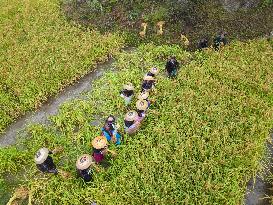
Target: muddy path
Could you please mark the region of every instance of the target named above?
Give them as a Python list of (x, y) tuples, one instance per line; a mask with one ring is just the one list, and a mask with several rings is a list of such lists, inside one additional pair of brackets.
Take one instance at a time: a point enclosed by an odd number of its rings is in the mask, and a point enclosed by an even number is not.
[(248, 182), (247, 187), (245, 198), (245, 202), (244, 200), (245, 205), (272, 205), (273, 203), (272, 199), (273, 195), (273, 184), (268, 182), (266, 179), (267, 177), (272, 175), (273, 171), (273, 134), (271, 134), (270, 141), (266, 143), (266, 147), (268, 152), (267, 154), (265, 165), (266, 168), (263, 173), (259, 173), (253, 178)]
[[(24, 131), (26, 127), (30, 124), (36, 123), (43, 124), (50, 124), (49, 117), (57, 114), (60, 107), (65, 103), (74, 99), (79, 98), (83, 98), (83, 94), (91, 90), (92, 90), (92, 82), (102, 76), (105, 72), (110, 70), (114, 70), (113, 64), (115, 59), (111, 58), (106, 62), (99, 65), (91, 72), (73, 84), (67, 87), (54, 97), (49, 98), (47, 102), (42, 105), (38, 110), (29, 112), (25, 115), (18, 119), (7, 128), (4, 134), (0, 135), (0, 147), (5, 147), (16, 143), (17, 136), (24, 136)], [(130, 52), (134, 51), (136, 49), (132, 47), (128, 47), (123, 49), (123, 51)], [(92, 124), (97, 125), (97, 123), (95, 122)]]

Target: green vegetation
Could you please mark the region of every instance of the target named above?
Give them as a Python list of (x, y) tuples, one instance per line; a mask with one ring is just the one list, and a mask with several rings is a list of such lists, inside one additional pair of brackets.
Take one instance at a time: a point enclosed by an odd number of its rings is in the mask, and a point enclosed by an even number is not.
[[(63, 0), (62, 7), (68, 19), (75, 21), (87, 27), (92, 27), (96, 26), (99, 30), (108, 32), (117, 30), (126, 33), (126, 40), (129, 44), (136, 45), (140, 43), (148, 43), (153, 42), (159, 45), (163, 43), (180, 43), (180, 35), (183, 34), (190, 40), (190, 49), (195, 50), (198, 42), (201, 38), (207, 37), (211, 43), (214, 36), (221, 30), (225, 30), (228, 34), (230, 40), (239, 39), (245, 41), (269, 34), (273, 29), (273, 18), (272, 11), (273, 7), (272, 0), (267, 0), (261, 1), (260, 6), (254, 8), (244, 9), (240, 9), (234, 12), (230, 12), (226, 11), (218, 0), (211, 0), (207, 1), (201, 0), (189, 0), (185, 1), (171, 0), (161, 0), (155, 1), (137, 0), (127, 1), (123, 0), (115, 1), (101, 1), (101, 7), (94, 7), (90, 6), (90, 2), (95, 2), (91, 0), (84, 1), (70, 0)], [(164, 35), (160, 36), (156, 35), (157, 21), (166, 21), (164, 28)], [(147, 35), (143, 38), (139, 38), (140, 26), (142, 22), (148, 22)], [(94, 8), (96, 8), (97, 12), (94, 12)]]
[[(192, 55), (184, 51), (178, 46), (156, 46), (152, 44), (141, 45), (136, 52), (118, 54), (116, 65), (119, 72), (108, 72), (94, 84), (94, 90), (87, 94), (87, 99), (83, 99), (64, 104), (59, 114), (51, 118), (52, 124), (48, 128), (41, 125), (34, 125), (29, 128), (29, 136), (14, 147), (0, 149), (0, 173), (4, 184), (8, 183), (4, 176), (8, 169), (16, 176), (22, 169), (25, 174), (20, 180), (21, 184), (27, 185), (31, 191), (32, 202), (36, 204), (89, 204), (94, 200), (101, 204), (240, 204), (244, 196), (246, 183), (253, 174), (260, 168), (259, 161), (263, 156), (265, 149), (264, 143), (268, 135), (268, 131), (272, 124), (273, 111), (272, 107), (273, 99), (271, 79), (273, 73), (272, 48), (267, 40), (261, 40), (245, 43), (236, 42), (218, 52), (211, 51), (197, 52)], [(145, 120), (139, 132), (131, 137), (125, 136), (125, 144), (117, 148), (118, 156), (114, 160), (109, 159), (111, 166), (106, 170), (94, 175), (94, 183), (84, 184), (81, 179), (76, 179), (75, 162), (79, 155), (91, 152), (90, 141), (100, 132), (98, 127), (90, 125), (91, 121), (95, 120), (95, 116), (105, 117), (110, 114), (118, 115), (118, 120), (121, 125), (125, 112), (124, 103), (118, 96), (124, 82), (131, 81), (136, 85), (139, 91), (142, 76), (152, 66), (158, 66), (161, 70), (161, 74), (158, 78), (157, 91), (151, 95), (155, 102), (151, 107)], [(53, 157), (59, 168), (72, 173), (72, 179), (64, 180), (59, 176), (43, 175), (38, 172), (33, 161), (34, 154), (42, 145), (52, 149), (57, 146), (64, 146), (64, 152)], [(175, 53), (179, 61), (184, 63), (176, 80), (172, 80), (165, 78), (163, 70), (166, 58)], [(12, 157), (7, 157), (7, 152)]]
[[(178, 42), (181, 33), (186, 34), (193, 46), (205, 34), (212, 37), (220, 28), (229, 32), (231, 39), (241, 39), (245, 40), (263, 35), (273, 29), (272, 8), (272, 0), (264, 0), (261, 7), (247, 11), (239, 11), (231, 14), (224, 11), (222, 7), (213, 0), (205, 4), (201, 1), (188, 1), (187, 5), (177, 6), (177, 1), (163, 1), (122, 0), (100, 1), (96, 0), (84, 1), (66, 0), (60, 6), (58, 0), (45, 1), (35, 0), (3, 0), (0, 7), (0, 132), (19, 116), (29, 110), (36, 108), (50, 96), (54, 95), (67, 85), (77, 80), (95, 67), (98, 62), (106, 61), (109, 55), (115, 55), (117, 72), (109, 71), (94, 83), (92, 91), (88, 93), (84, 99), (78, 99), (63, 105), (57, 115), (50, 118), (51, 124), (47, 126), (37, 124), (29, 126), (27, 130), (27, 138), (22, 139), (15, 145), (5, 148), (0, 148), (0, 204), (5, 204), (16, 187), (23, 186), (30, 190), (30, 201), (34, 204), (89, 204), (93, 201), (104, 204), (240, 204), (244, 197), (246, 184), (252, 175), (263, 168), (260, 162), (264, 155), (268, 131), (272, 126), (273, 108), (273, 86), (271, 82), (273, 74), (272, 40), (261, 40), (242, 42), (236, 41), (218, 52), (210, 50), (190, 53), (184, 50), (178, 45), (166, 45), (165, 43)], [(125, 143), (118, 147), (110, 146), (119, 153), (115, 159), (108, 158), (110, 165), (94, 175), (94, 182), (86, 184), (80, 179), (76, 178), (75, 162), (80, 155), (91, 152), (90, 141), (101, 132), (99, 127), (91, 126), (92, 122), (99, 116), (102, 124), (105, 117), (112, 114), (118, 117), (119, 124), (123, 125), (123, 118), (126, 111), (123, 100), (119, 95), (122, 85), (128, 81), (133, 82), (138, 91), (144, 73), (152, 66), (158, 66), (161, 70), (155, 92), (150, 96), (154, 101), (139, 132), (133, 136), (124, 135)], [(71, 173), (71, 177), (65, 180), (60, 176), (44, 175), (37, 170), (33, 158), (37, 150), (44, 146), (50, 149), (60, 146), (64, 148), (64, 152), (53, 156), (58, 168)], [(176, 80), (169, 80), (164, 74), (165, 60), (171, 55), (176, 55), (182, 67)], [(65, 16), (59, 11), (65, 9), (66, 16), (85, 25), (94, 24), (103, 31), (121, 31), (124, 35), (106, 33), (103, 35), (92, 29), (66, 22)], [(125, 44), (124, 37), (129, 43), (154, 42), (141, 44), (134, 53), (119, 53), (120, 48)], [(164, 37), (156, 36), (156, 23), (161, 20), (166, 20)], [(148, 22), (148, 31), (145, 39), (138, 38), (139, 28), (142, 21)]]
[(116, 53), (124, 43), (121, 37), (115, 34), (109, 34), (101, 35), (96, 31), (88, 29), (83, 29), (79, 26), (69, 24), (60, 13), (59, 0), (53, 0), (48, 1), (26, 0), (22, 1), (14, 0), (9, 1), (5, 0), (1, 1), (0, 20), (1, 31), (0, 32), (0, 133), (16, 118), (29, 110), (37, 107), (50, 96), (54, 95), (64, 87), (81, 77), (95, 67), (96, 63), (106, 61), (109, 55)]

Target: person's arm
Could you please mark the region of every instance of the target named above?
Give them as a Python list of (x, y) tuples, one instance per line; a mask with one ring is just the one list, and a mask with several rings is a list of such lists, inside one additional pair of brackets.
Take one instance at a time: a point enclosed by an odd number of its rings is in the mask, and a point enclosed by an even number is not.
[(108, 152), (114, 157), (118, 154), (114, 151), (107, 149), (107, 153)]
[(55, 154), (63, 152), (64, 148), (60, 146), (55, 148), (53, 149), (55, 150), (48, 152), (51, 154)]

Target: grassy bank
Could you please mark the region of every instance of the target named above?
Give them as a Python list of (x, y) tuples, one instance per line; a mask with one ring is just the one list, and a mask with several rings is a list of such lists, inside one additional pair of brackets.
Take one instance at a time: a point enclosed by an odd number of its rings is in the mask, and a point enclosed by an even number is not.
[[(221, 30), (225, 30), (228, 34), (229, 40), (238, 40), (245, 41), (267, 35), (273, 30), (273, 16), (272, 14), (273, 4), (268, 1), (268, 4), (264, 3), (254, 8), (242, 9), (233, 12), (229, 12), (224, 9), (222, 4), (217, 0), (211, 0), (207, 1), (201, 0), (178, 1), (174, 0), (170, 1), (162, 0), (154, 1), (136, 0), (127, 2), (122, 0), (116, 1), (103, 1), (103, 2), (88, 0), (90, 1), (63, 0), (62, 9), (65, 13), (67, 18), (88, 27), (95, 26), (102, 31), (124, 31), (127, 35), (127, 42), (131, 44), (137, 44), (151, 41), (158, 44), (167, 43), (181, 43), (179, 35), (184, 34), (190, 40), (190, 49), (195, 50), (199, 40), (207, 36), (210, 43), (216, 34)], [(146, 37), (140, 39), (139, 32), (142, 30), (141, 25), (142, 22), (148, 22)], [(156, 25), (158, 21), (165, 21), (163, 36), (158, 36), (157, 33), (158, 26)]]
[[(19, 171), (25, 173), (20, 182), (31, 190), (32, 201), (36, 204), (89, 204), (94, 200), (102, 204), (240, 204), (244, 196), (246, 183), (252, 175), (260, 168), (259, 161), (263, 156), (265, 149), (264, 143), (268, 135), (268, 131), (272, 126), (272, 106), (273, 100), (271, 79), (273, 72), (272, 49), (268, 41), (263, 40), (255, 42), (241, 43), (237, 42), (219, 52), (208, 51), (191, 55), (176, 46), (162, 46), (158, 47), (151, 44), (141, 45), (137, 51), (131, 54), (125, 53), (118, 56), (116, 66), (119, 72), (108, 72), (100, 79), (95, 82), (93, 91), (87, 94), (87, 99), (76, 100), (63, 106), (58, 115), (51, 118), (53, 124), (49, 127), (34, 125), (29, 128), (29, 138), (24, 140), (14, 148), (0, 149), (0, 173), (4, 184), (8, 183), (4, 176), (7, 170), (17, 176)], [(90, 141), (100, 133), (99, 128), (89, 124), (98, 116), (105, 117), (110, 114), (116, 115), (121, 125), (125, 112), (124, 103), (119, 96), (119, 92), (124, 82), (131, 81), (140, 89), (141, 78), (148, 68), (155, 65), (161, 69), (161, 73), (158, 78), (157, 91), (151, 96), (156, 101), (151, 107), (140, 131), (133, 137), (124, 136), (126, 144), (122, 145), (117, 149), (118, 155), (114, 160), (109, 160), (111, 165), (108, 169), (96, 174), (94, 178), (94, 183), (84, 185), (80, 179), (76, 179), (75, 162), (79, 155), (91, 152)], [(61, 155), (53, 156), (60, 168), (72, 173), (72, 179), (64, 180), (59, 176), (42, 175), (37, 172), (33, 159), (34, 154), (41, 145), (51, 148), (58, 146), (63, 146), (65, 150)], [(184, 63), (177, 80), (169, 80), (164, 75), (163, 69), (166, 58), (172, 54), (176, 54), (177, 58)], [(195, 60), (189, 61), (193, 56)]]
[(57, 93), (65, 86), (76, 80), (94, 68), (97, 62), (102, 62), (107, 60), (108, 56), (114, 54), (121, 48), (124, 43), (120, 36), (113, 34), (108, 34), (102, 35), (96, 31), (88, 29), (82, 29), (80, 26), (68, 24), (60, 11), (59, 1), (55, 0), (47, 1), (26, 0), (22, 1), (14, 0), (9, 1), (5, 0), (1, 2), (0, 19), (0, 24), (1, 28), (0, 33), (0, 133), (16, 118), (31, 109), (36, 108), (49, 97)]

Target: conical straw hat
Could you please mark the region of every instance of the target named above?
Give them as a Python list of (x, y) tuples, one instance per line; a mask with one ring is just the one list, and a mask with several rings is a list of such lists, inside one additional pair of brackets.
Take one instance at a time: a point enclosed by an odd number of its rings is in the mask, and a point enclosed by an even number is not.
[(77, 169), (82, 170), (89, 168), (91, 165), (95, 163), (93, 159), (90, 155), (86, 154), (85, 154), (81, 156), (80, 156), (77, 161), (76, 164)]
[(134, 87), (132, 83), (129, 83), (123, 86), (123, 88), (127, 90), (134, 90)]
[(155, 75), (157, 75), (159, 73), (159, 69), (156, 67), (152, 67), (154, 68), (151, 68), (150, 72)]
[(151, 76), (144, 76), (143, 80), (148, 80), (146, 81), (155, 80), (152, 76)]
[(102, 149), (106, 147), (107, 143), (107, 139), (103, 136), (98, 136), (92, 140), (92, 146), (96, 149)]
[(125, 120), (130, 121), (134, 121), (137, 117), (137, 112), (135, 111), (130, 111), (128, 112), (127, 112), (125, 116)]
[(49, 152), (50, 151), (46, 148), (43, 148), (39, 149), (35, 155), (34, 161), (35, 159), (36, 164), (41, 164), (47, 159)]
[(138, 97), (139, 100), (145, 100), (149, 97), (149, 93), (147, 92), (143, 92), (139, 94)]
[(136, 102), (136, 106), (138, 110), (146, 110), (148, 107), (148, 102), (144, 100), (139, 100)]

